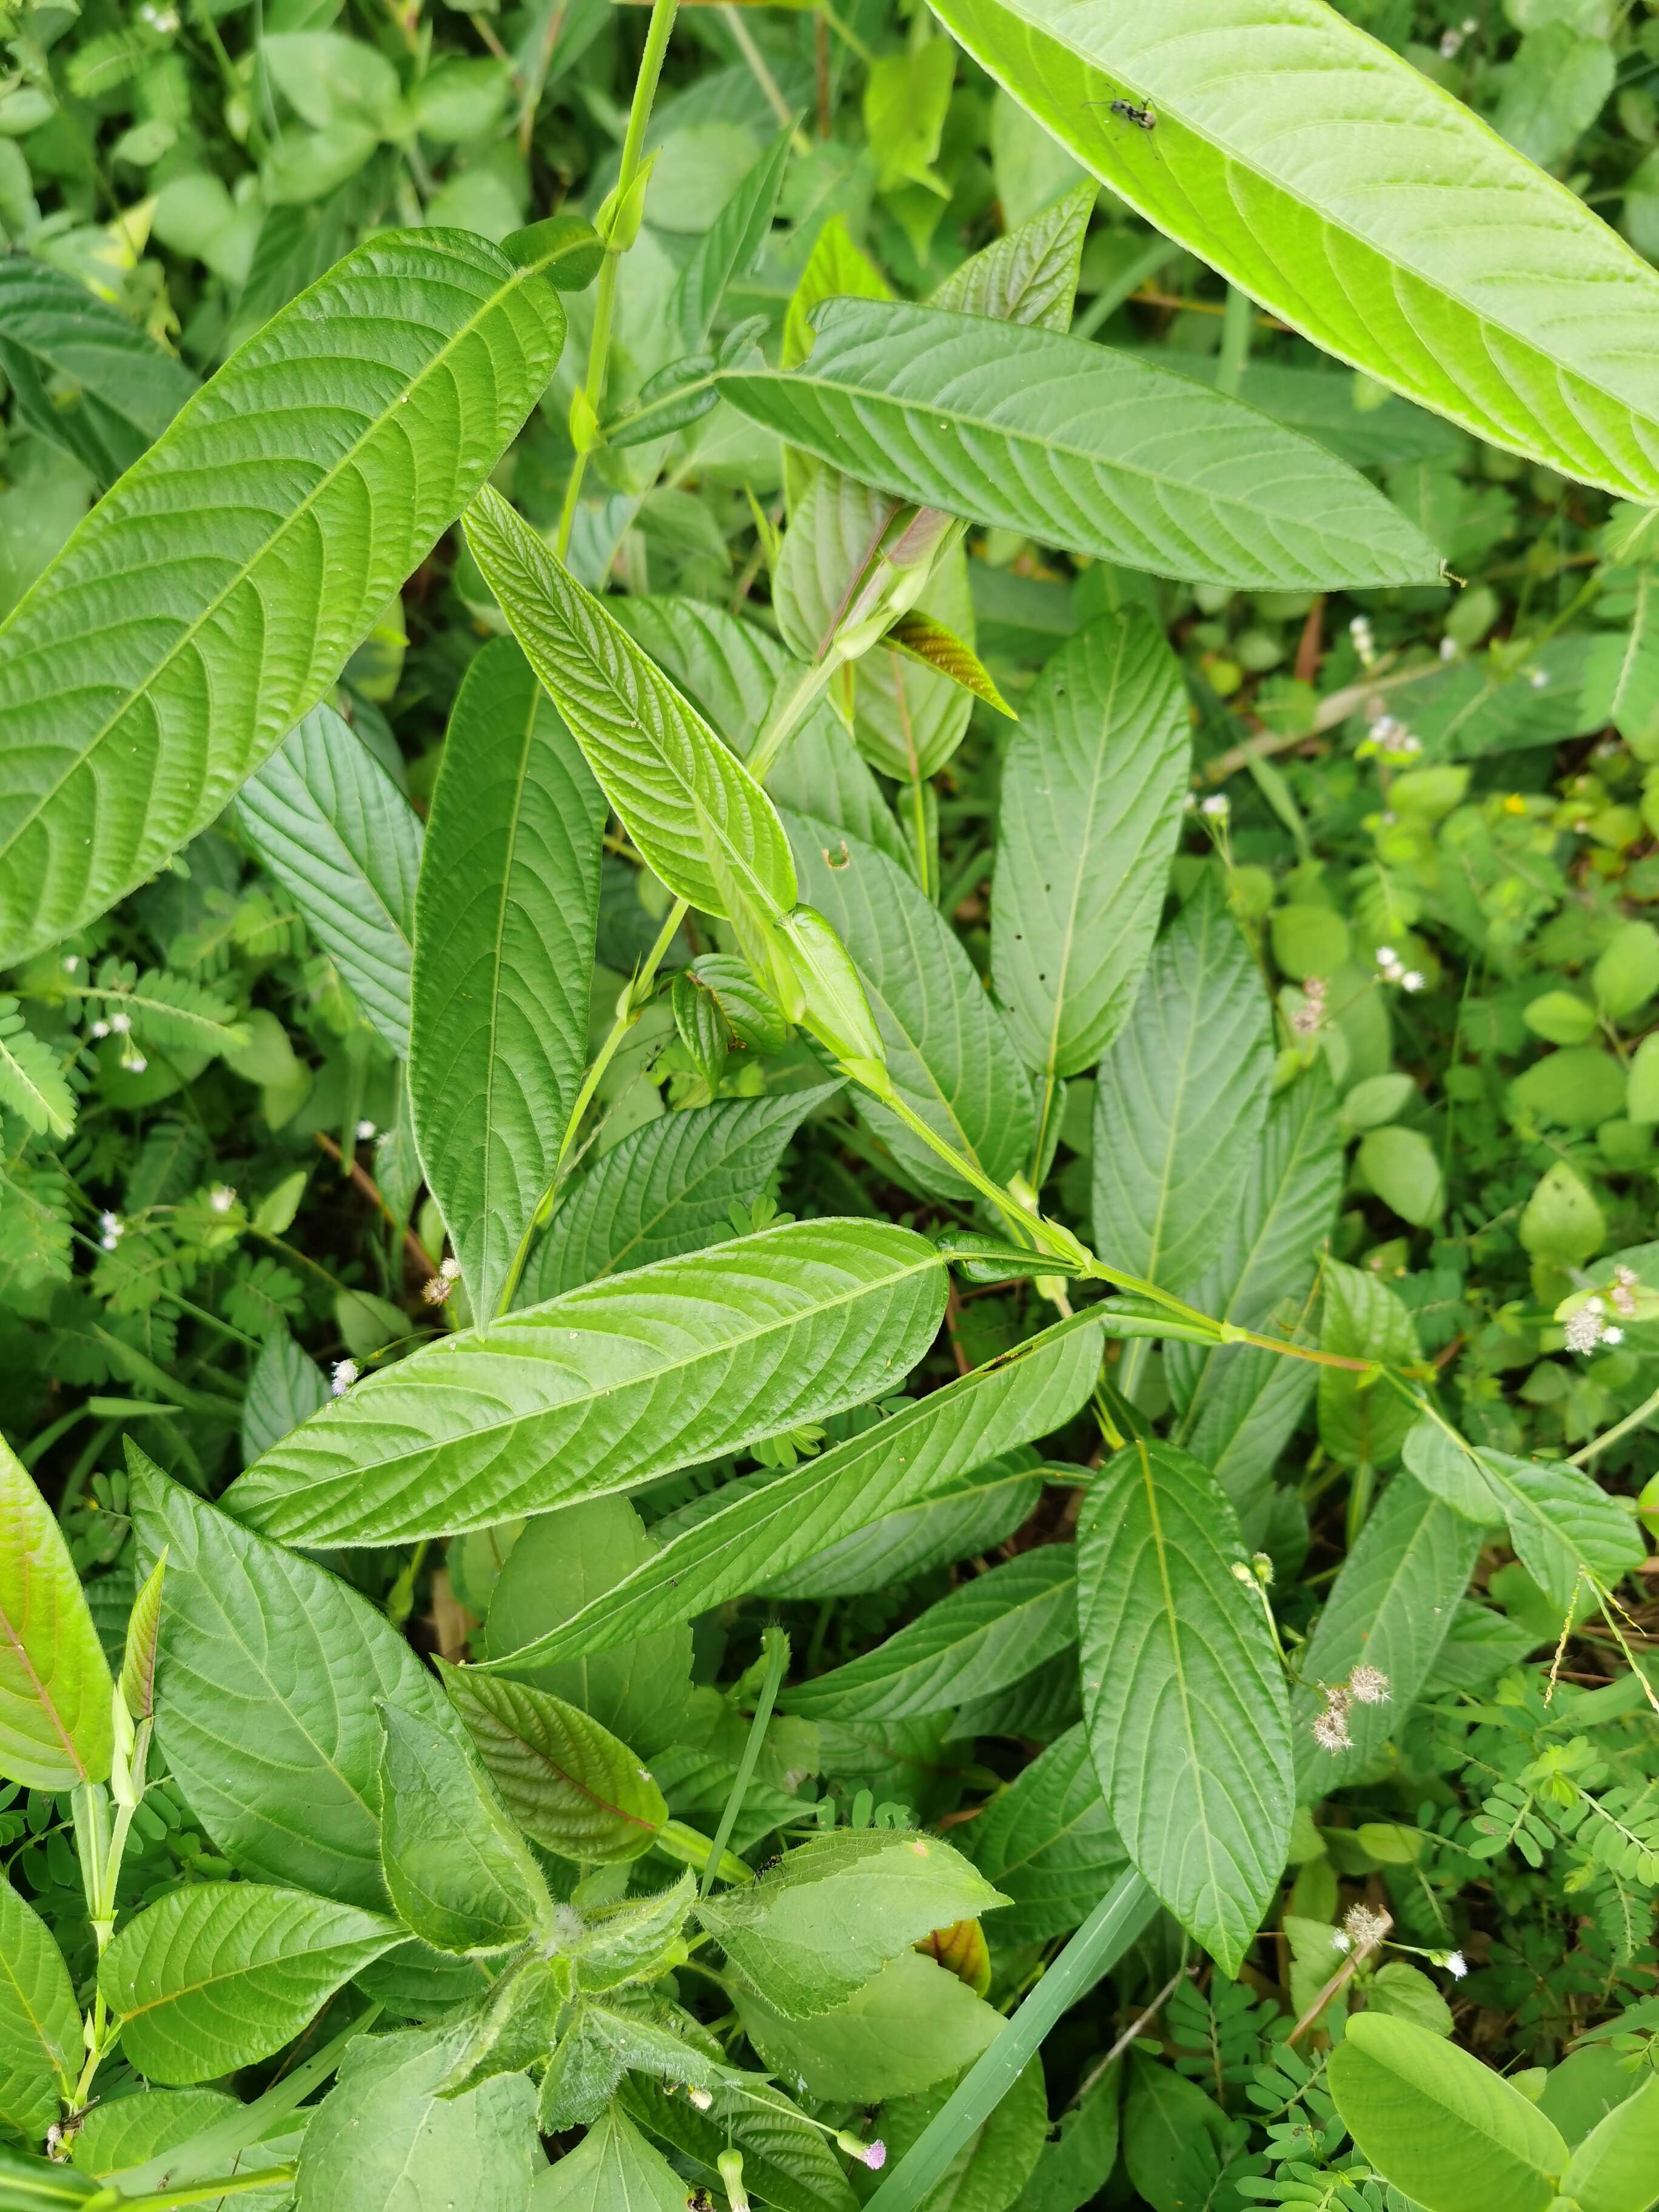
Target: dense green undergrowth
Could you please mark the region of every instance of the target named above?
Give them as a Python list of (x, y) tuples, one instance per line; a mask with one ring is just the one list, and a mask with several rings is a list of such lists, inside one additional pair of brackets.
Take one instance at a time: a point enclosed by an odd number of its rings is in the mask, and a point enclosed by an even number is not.
[(295, 0), (0, 4), (0, 2205), (223, 2203), (280, 2210), (1079, 2212), (1080, 2209), (1645, 2212), (1659, 2190), (1659, 15), (1596, 0), (951, 0), (926, 9)]

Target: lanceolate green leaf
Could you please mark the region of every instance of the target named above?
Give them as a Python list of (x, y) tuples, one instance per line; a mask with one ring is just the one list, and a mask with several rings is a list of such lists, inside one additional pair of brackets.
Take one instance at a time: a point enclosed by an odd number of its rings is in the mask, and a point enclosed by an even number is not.
[(422, 1941), (441, 1951), (472, 1955), (501, 1952), (547, 1929), (552, 1908), (545, 1881), (527, 1844), (507, 1814), (465, 1735), (447, 1710), (410, 1713), (382, 1700), (380, 1708), (385, 1737), (380, 1765), (382, 1806), (381, 1857), (388, 1892), (399, 1917)]
[(612, 1648), (672, 1622), (686, 1620), (813, 1557), (837, 1540), (951, 1484), (993, 1454), (1048, 1433), (1073, 1414), (1092, 1389), (1101, 1356), (1098, 1325), (1086, 1311), (1027, 1341), (1013, 1354), (905, 1407), (874, 1428), (826, 1453), (781, 1483), (752, 1489), (665, 1544), (659, 1554), (536, 1644), (489, 1663), (501, 1669)]
[(938, 308), (1065, 331), (1070, 325), (1084, 241), (1098, 193), (1093, 183), (1081, 184), (1033, 217), (969, 257), (933, 293), (929, 304)]
[(13, 253), (0, 263), (0, 358), (21, 423), (73, 456), (106, 488), (134, 464), (196, 390), (195, 380), (182, 362), (78, 278), (28, 254)]
[[(1395, 1474), (1344, 1562), (1301, 1657), (1302, 1686), (1293, 1698), (1294, 1745), (1299, 1800), (1312, 1804), (1366, 1771), (1392, 1733), (1403, 1723), (1432, 1668), (1468, 1584), (1481, 1541), (1481, 1532), (1404, 1474)], [(1389, 1678), (1387, 1704), (1352, 1703), (1345, 1715), (1352, 1747), (1327, 1752), (1314, 1741), (1311, 1723), (1325, 1701), (1318, 1685), (1341, 1685), (1361, 1662), (1375, 1667)]]
[(108, 1777), (112, 1761), (112, 1678), (58, 1522), (21, 1463), (0, 1438), (0, 1778), (45, 1790), (63, 1790)]
[(501, 639), (486, 645), (470, 667), (451, 717), (428, 829), (426, 859), (416, 895), (410, 1103), (426, 1179), (441, 1209), (476, 1316), (486, 1324), (494, 1313), (515, 1252), (556, 1167), (585, 1066), (605, 804), (580, 750), (515, 644)]
[(1129, 1856), (1158, 1898), (1232, 1975), (1257, 1929), (1284, 1865), (1293, 1804), (1291, 1741), (1283, 1675), (1256, 1597), (1231, 1571), (1243, 1555), (1233, 1514), (1212, 1476), (1186, 1452), (1157, 1440), (1131, 1443), (1100, 1473), (1085, 1504), (1079, 1534), (1079, 1616), (1085, 1716), (1097, 1773)]
[(99, 1964), (99, 1988), (111, 2013), (121, 2024), (123, 2054), (149, 2080), (185, 2085), (218, 2078), (270, 2054), (296, 2036), (334, 1990), (402, 1939), (404, 1932), (391, 1919), (293, 1890), (240, 1882), (214, 1882), (177, 1890), (127, 1922)]
[(991, 1801), (968, 1832), (967, 1844), (981, 1872), (1012, 1899), (1012, 1907), (996, 1923), (1005, 1941), (1045, 1942), (1082, 1923), (1126, 1867), (1125, 1850), (1107, 1809), (1091, 1759), (1086, 1729), (1080, 1724), (1065, 1732)]
[(542, 1689), (467, 1669), (446, 1668), (443, 1677), (450, 1696), (521, 1829), (544, 1848), (584, 1863), (623, 1863), (649, 1849), (669, 1813), (660, 1792), (634, 1753), (580, 1709)]
[(847, 1536), (794, 1569), (768, 1576), (759, 1593), (769, 1596), (815, 1599), (883, 1591), (959, 1560), (991, 1555), (1034, 1510), (1042, 1490), (1036, 1452), (1022, 1448), (974, 1469), (915, 1505), (889, 1515)]
[(380, 1543), (489, 1525), (507, 1516), (627, 1486), (840, 1409), (896, 1386), (931, 1342), (945, 1304), (944, 1270), (935, 1249), (915, 1232), (875, 1222), (832, 1219), (791, 1224), (577, 1290), (479, 1333), (458, 1334), (370, 1376), (276, 1446), (232, 1487), (227, 1504), (248, 1523), (291, 1543)]
[[(898, 1092), (924, 1121), (999, 1182), (1028, 1167), (1036, 1129), (1030, 1083), (1004, 1023), (954, 933), (912, 876), (884, 855), (808, 817), (791, 816), (789, 824), (804, 898), (828, 919), (860, 969), (886, 1051), (889, 1074)], [(961, 1199), (967, 1188), (952, 1170), (884, 1109), (861, 1098), (860, 1109), (915, 1184), (929, 1193)]]
[(1139, 608), (1097, 618), (1048, 662), (1022, 708), (1021, 726), (1005, 756), (999, 848), (993, 897), (993, 980), (1025, 1062), (1052, 1085), (1097, 1061), (1128, 1016), (1157, 927), (1182, 814), (1190, 753), (1189, 723), (1180, 668), (1149, 611)]
[(815, 1085), (810, 1089), (718, 1103), (659, 1116), (613, 1146), (575, 1186), (556, 1215), (531, 1265), (532, 1297), (542, 1301), (591, 1281), (725, 1239), (732, 1203), (750, 1204), (763, 1191), (801, 1120), (834, 1095), (834, 1086)]
[(220, 1850), (246, 1874), (378, 1911), (386, 1906), (379, 1849), (380, 1725), (374, 1701), (382, 1695), (417, 1711), (434, 1698), (429, 1680), (405, 1639), (359, 1593), (313, 1562), (259, 1537), (167, 1478), (130, 1445), (131, 1503), (143, 1570), (167, 1548), (157, 1687), (157, 1735), (167, 1770)]
[(702, 236), (677, 283), (670, 310), (687, 349), (694, 352), (706, 345), (725, 293), (731, 283), (750, 273), (759, 257), (769, 231), (793, 135), (792, 128), (783, 130), (757, 161)]
[(331, 706), (319, 704), (240, 793), (236, 815), (250, 845), (291, 896), (374, 1027), (401, 1059), (408, 1057), (416, 888), (421, 868), (422, 836), (420, 820), (386, 770)]
[(1097, 1249), (1111, 1264), (1183, 1296), (1203, 1277), (1216, 1246), (1235, 1219), (1267, 1114), (1273, 1057), (1268, 1004), (1258, 968), (1218, 884), (1206, 883), (1183, 908), (1154, 951), (1127, 1022), (1102, 1062), (1096, 1087), (1093, 1142), (1093, 1220)]
[(584, 281), (595, 264), (581, 226), (538, 229), (522, 261), (469, 234), (440, 230), (393, 231), (360, 247), (248, 342), (86, 520), (0, 631), (0, 963), (67, 934), (106, 908), (205, 823), (329, 686), (382, 606), (477, 490), (547, 384), (565, 325), (550, 275)]
[[(972, 55), (1121, 198), (1324, 348), (1489, 439), (1645, 503), (1659, 499), (1659, 281), (1650, 264), (1431, 78), (1316, 0), (1139, 0), (1101, 9), (1069, 0), (939, 0), (935, 11)], [(1121, 98), (1153, 110), (1154, 130), (1134, 129), (1110, 108)]]
[(728, 913), (732, 887), (764, 914), (787, 910), (795, 903), (795, 881), (787, 840), (771, 803), (742, 764), (597, 599), (582, 588), (501, 495), (487, 487), (467, 515), (468, 543), (534, 670), (580, 744), (591, 767), (643, 857), (675, 895), (716, 916)]
[(1073, 1644), (1077, 1635), (1077, 1562), (1071, 1545), (1046, 1545), (1018, 1555), (965, 1582), (868, 1653), (785, 1692), (785, 1709), (808, 1717), (848, 1711), (863, 1719), (896, 1719), (945, 1709), (1003, 1689)]
[(71, 2099), (84, 2057), (79, 2013), (68, 1970), (47, 1926), (3, 1875), (0, 1875), (0, 2120), (29, 2141), (39, 2142)]
[(814, 349), (798, 371), (727, 371), (720, 388), (743, 411), (851, 475), (901, 497), (1132, 567), (1198, 580), (1277, 588), (1435, 581), (1441, 565), (1429, 543), (1363, 479), (1322, 448), (1219, 394), (1168, 371), (1055, 332), (904, 304), (836, 301), (818, 311)]

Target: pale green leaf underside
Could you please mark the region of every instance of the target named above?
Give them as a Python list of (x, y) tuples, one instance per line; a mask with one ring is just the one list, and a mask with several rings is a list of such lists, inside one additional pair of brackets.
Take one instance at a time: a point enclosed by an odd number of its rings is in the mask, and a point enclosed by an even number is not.
[(1425, 538), (1364, 480), (1322, 447), (1216, 392), (1152, 363), (1055, 332), (905, 304), (838, 300), (818, 311), (814, 349), (800, 370), (728, 372), (721, 389), (746, 414), (851, 475), (908, 500), (1145, 571), (1243, 587), (1315, 588), (1437, 580), (1441, 562)]
[(206, 823), (328, 687), (386, 601), (481, 485), (544, 387), (562, 343), (565, 318), (544, 265), (517, 268), (501, 250), (464, 232), (419, 230), (390, 234), (362, 246), (249, 340), (78, 529), (0, 633), (0, 963), (67, 934), (109, 906)]
[(426, 865), (416, 895), (410, 1103), (423, 1171), (443, 1214), (476, 1317), (493, 1316), (515, 1252), (556, 1164), (585, 1066), (605, 803), (580, 750), (513, 641), (488, 643), (470, 666), (452, 714), (428, 828)]
[(63, 1790), (108, 1777), (112, 1759), (111, 1676), (74, 1566), (54, 1513), (9, 1447), (0, 1438), (0, 1778), (39, 1789)]
[(883, 1592), (957, 1561), (989, 1556), (1027, 1520), (1041, 1497), (1042, 1486), (1035, 1452), (1019, 1450), (988, 1462), (915, 1505), (900, 1510), (848, 1534), (793, 1570), (768, 1574), (758, 1592), (764, 1596), (817, 1599)]
[(1128, 1020), (1101, 1064), (1096, 1091), (1093, 1153), (1093, 1221), (1097, 1249), (1111, 1264), (1182, 1296), (1200, 1279), (1236, 1212), (1261, 1133), (1273, 1060), (1268, 1004), (1255, 960), (1218, 891), (1200, 890), (1154, 950)]
[[(1582, 204), (1407, 61), (1313, 0), (935, 0), (935, 11), (970, 53), (1115, 192), (1268, 307), (1332, 352), (1489, 439), (1644, 503), (1659, 500), (1659, 273)], [(1110, 101), (1126, 96), (1156, 111), (1156, 129), (1146, 133), (1110, 113)]]
[(36, 2142), (59, 2116), (61, 2103), (70, 2100), (83, 2058), (79, 2013), (67, 1967), (46, 1923), (3, 1876), (0, 1876), (0, 2120)]
[(533, 1644), (489, 1663), (516, 1671), (531, 1663), (605, 1650), (692, 1616), (795, 1567), (861, 1528), (951, 1485), (990, 1456), (1048, 1433), (1069, 1418), (1093, 1387), (1100, 1357), (1098, 1324), (1085, 1312), (1025, 1342), (1014, 1355), (910, 1403), (866, 1433), (832, 1449), (781, 1482), (750, 1490), (677, 1535), (654, 1557)]
[(1129, 1014), (1162, 909), (1170, 861), (1178, 833), (1190, 755), (1190, 727), (1180, 668), (1149, 612), (1139, 608), (1093, 621), (1048, 662), (1024, 705), (1021, 722), (1005, 757), (1000, 840), (993, 895), (993, 982), (1026, 1064), (1049, 1079), (1073, 1075), (1096, 1061)]
[(276, 2051), (298, 2033), (336, 1988), (404, 1937), (396, 1922), (291, 1889), (217, 1881), (178, 1890), (126, 1923), (99, 1965), (99, 1987), (112, 2014), (122, 2022), (122, 2053), (147, 2078), (167, 2084), (188, 2084), (219, 2077)]
[(1293, 1801), (1291, 1753), (1283, 1675), (1257, 1601), (1231, 1572), (1241, 1553), (1231, 1514), (1212, 1477), (1188, 1454), (1157, 1440), (1129, 1445), (1098, 1476), (1085, 1507), (1078, 1540), (1083, 1692), (1092, 1754), (1112, 1817), (1139, 1873), (1182, 1924), (1234, 1975), (1272, 1896), (1285, 1862)]
[(487, 486), (466, 517), (468, 543), (531, 665), (580, 743), (592, 769), (641, 854), (672, 891), (707, 913), (726, 915), (732, 885), (763, 914), (786, 911), (796, 902), (793, 868), (775, 811), (753, 777), (601, 603), (582, 587), (505, 500)]
[(239, 794), (236, 817), (251, 847), (289, 895), (376, 1030), (401, 1058), (408, 1058), (415, 896), (421, 865), (422, 835), (420, 821), (386, 769), (331, 706), (317, 705)]
[(929, 1346), (944, 1307), (944, 1273), (935, 1248), (912, 1231), (874, 1222), (831, 1219), (793, 1224), (592, 1285), (501, 1322), (487, 1334), (458, 1334), (368, 1376), (278, 1444), (232, 1486), (226, 1503), (247, 1522), (292, 1544), (381, 1544), (470, 1528), (638, 1483), (892, 1389)]

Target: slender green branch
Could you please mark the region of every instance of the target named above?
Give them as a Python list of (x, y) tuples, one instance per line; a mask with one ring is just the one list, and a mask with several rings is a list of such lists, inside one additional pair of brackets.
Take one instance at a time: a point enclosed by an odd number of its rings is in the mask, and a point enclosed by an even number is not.
[(789, 1658), (789, 1639), (781, 1628), (771, 1625), (762, 1634), (769, 1658), (747, 1740), (703, 1870), (700, 1893), (706, 1898), (728, 1846), (730, 1838), (754, 1774), (775, 1700)]

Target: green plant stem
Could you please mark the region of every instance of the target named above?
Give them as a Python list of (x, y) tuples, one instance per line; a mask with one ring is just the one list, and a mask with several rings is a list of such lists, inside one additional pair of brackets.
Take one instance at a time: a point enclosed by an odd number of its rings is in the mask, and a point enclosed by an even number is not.
[[(646, 130), (678, 9), (678, 0), (654, 0), (634, 93), (612, 204), (621, 215), (639, 172)], [(594, 317), (583, 388), (596, 417), (603, 403), (622, 250), (608, 242), (596, 287)], [(560, 518), (555, 549), (561, 561), (567, 556), (588, 454), (580, 449), (574, 455)]]
[(1146, 1927), (1158, 1909), (1157, 1899), (1139, 1874), (1130, 1869), (1119, 1878), (920, 2137), (866, 2203), (866, 2212), (911, 2212), (940, 2179), (965, 2142), (985, 2124), (1066, 2009), (1090, 1990)]
[(1249, 357), (1252, 330), (1253, 304), (1247, 295), (1230, 283), (1225, 301), (1216, 389), (1229, 396), (1237, 396)]
[(83, 2201), (89, 2212), (101, 2212), (101, 2208), (123, 2207), (123, 2212), (167, 2212), (167, 2209), (214, 2202), (222, 2197), (290, 2183), (297, 2175), (297, 2164), (285, 2163), (133, 2196), (124, 2194), (112, 2187)]
[(1581, 1466), (1635, 1430), (1642, 1426), (1659, 1412), (1659, 1390), (1656, 1390), (1649, 1398), (1612, 1427), (1574, 1453), (1568, 1455), (1567, 1464)]
[(752, 1779), (779, 1689), (788, 1662), (789, 1640), (783, 1630), (773, 1625), (763, 1632), (763, 1640), (768, 1650), (768, 1665), (759, 1692), (750, 1731), (702, 1877), (700, 1895), (708, 1896)]

